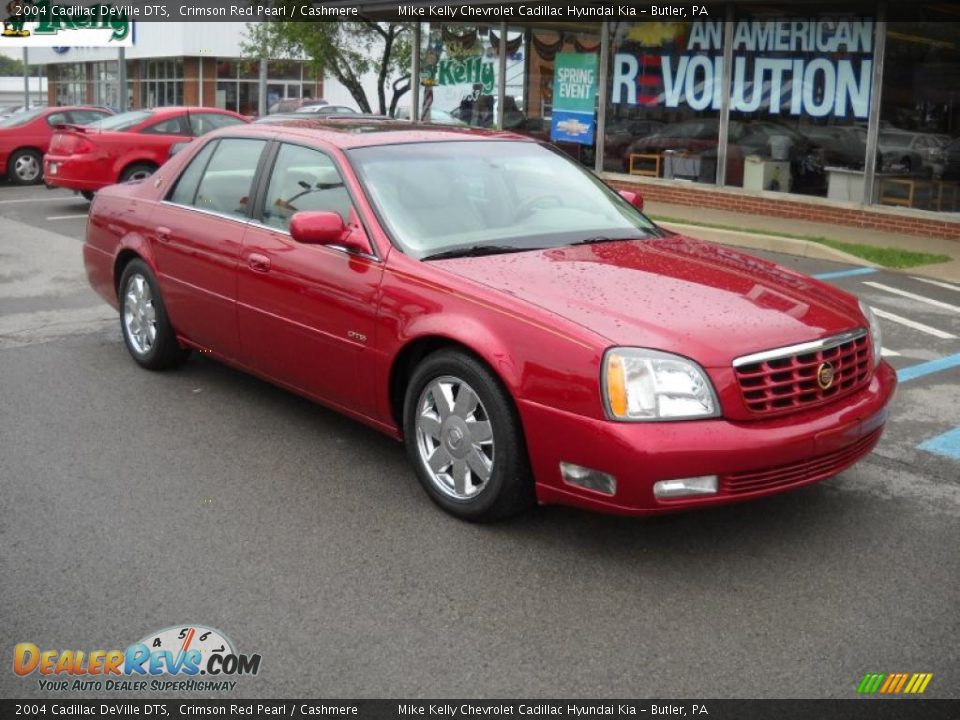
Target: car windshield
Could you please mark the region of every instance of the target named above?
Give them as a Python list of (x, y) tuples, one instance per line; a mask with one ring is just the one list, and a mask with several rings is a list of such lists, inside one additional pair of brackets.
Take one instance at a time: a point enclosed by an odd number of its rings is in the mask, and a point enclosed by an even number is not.
[(909, 146), (911, 137), (909, 134), (899, 133), (882, 133), (880, 137), (880, 143), (884, 145), (895, 147), (905, 147)]
[(660, 234), (655, 225), (605, 184), (559, 153), (533, 142), (492, 140), (413, 143), (356, 148), (347, 153), (394, 240), (406, 254), (422, 259), (482, 252), (508, 252), (581, 243), (642, 238)]
[(45, 112), (47, 108), (40, 108), (34, 110), (16, 113), (0, 121), (0, 127), (16, 127), (21, 126), (35, 119)]
[(132, 128), (146, 120), (153, 115), (153, 111), (149, 110), (138, 110), (107, 117), (103, 119), (89, 124), (91, 128), (102, 130), (124, 131)]

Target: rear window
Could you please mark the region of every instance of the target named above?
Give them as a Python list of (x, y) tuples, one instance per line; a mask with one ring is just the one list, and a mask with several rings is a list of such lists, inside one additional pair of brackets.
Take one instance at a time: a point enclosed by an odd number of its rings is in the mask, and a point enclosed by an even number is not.
[(21, 126), (41, 116), (46, 110), (46, 108), (17, 113), (0, 121), (0, 127), (16, 127)]
[(154, 114), (152, 110), (138, 110), (111, 116), (97, 122), (91, 123), (89, 127), (102, 130), (109, 130), (122, 131), (130, 129), (148, 119)]

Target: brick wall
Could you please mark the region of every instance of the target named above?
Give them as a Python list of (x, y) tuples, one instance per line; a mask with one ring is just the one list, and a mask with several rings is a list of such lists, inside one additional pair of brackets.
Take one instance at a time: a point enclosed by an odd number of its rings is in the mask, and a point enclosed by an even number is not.
[(605, 177), (610, 184), (619, 189), (639, 191), (645, 199), (667, 203), (835, 224), (898, 233), (960, 241), (960, 212), (953, 215), (898, 208), (866, 207), (858, 204), (829, 201), (821, 198), (766, 192), (756, 193), (735, 189), (675, 183), (608, 173)]

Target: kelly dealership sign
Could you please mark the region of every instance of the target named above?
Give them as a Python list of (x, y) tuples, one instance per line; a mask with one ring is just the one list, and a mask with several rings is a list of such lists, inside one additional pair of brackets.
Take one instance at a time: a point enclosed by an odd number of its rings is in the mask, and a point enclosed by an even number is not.
[[(0, 34), (0, 47), (66, 47), (70, 46), (97, 47), (103, 46), (128, 47), (132, 46), (131, 26), (129, 16), (133, 6), (114, 5), (109, 3), (64, 5), (43, 0), (10, 0), (3, 15), (3, 28)], [(138, 13), (155, 6), (145, 6), (134, 9)]]
[[(739, 21), (734, 28), (731, 109), (740, 112), (766, 111), (772, 114), (818, 117), (868, 117), (873, 65), (874, 22), (870, 20), (792, 20), (788, 21)], [(687, 107), (692, 110), (720, 110), (723, 69), (722, 49), (724, 22), (692, 22), (684, 47), (658, 56), (661, 90), (652, 104), (673, 108)], [(615, 55), (612, 70), (612, 103), (638, 105), (638, 81), (642, 74), (641, 59), (635, 53), (621, 52)]]

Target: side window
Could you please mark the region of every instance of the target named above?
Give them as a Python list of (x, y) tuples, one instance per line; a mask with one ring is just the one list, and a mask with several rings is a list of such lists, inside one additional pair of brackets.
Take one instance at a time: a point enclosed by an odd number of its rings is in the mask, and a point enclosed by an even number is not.
[(204, 146), (191, 161), (187, 168), (183, 171), (168, 199), (174, 203), (185, 205), (193, 205), (200, 179), (218, 142), (214, 141)]
[(226, 138), (220, 140), (204, 172), (198, 187), (193, 205), (200, 209), (246, 218), (252, 184), (259, 159), (266, 142), (262, 140)]
[(65, 124), (70, 122), (67, 112), (56, 112), (58, 113), (53, 113), (47, 117), (47, 122), (51, 127), (60, 124)]
[(227, 115), (216, 113), (190, 113), (189, 118), (190, 129), (193, 135), (200, 136), (219, 128), (235, 125), (244, 123), (241, 119)]
[(185, 135), (181, 123), (181, 117), (177, 116), (166, 120), (159, 121), (144, 128), (139, 131), (142, 134), (179, 135)]
[(287, 230), (293, 214), (299, 211), (336, 211), (346, 223), (349, 218), (352, 203), (339, 171), (328, 156), (318, 151), (300, 146), (285, 144), (279, 150), (271, 175), (263, 211), (263, 223), (271, 227)]
[(69, 113), (73, 123), (83, 125), (102, 119), (105, 117), (109, 116), (109, 113), (99, 111), (85, 110), (74, 110)]

